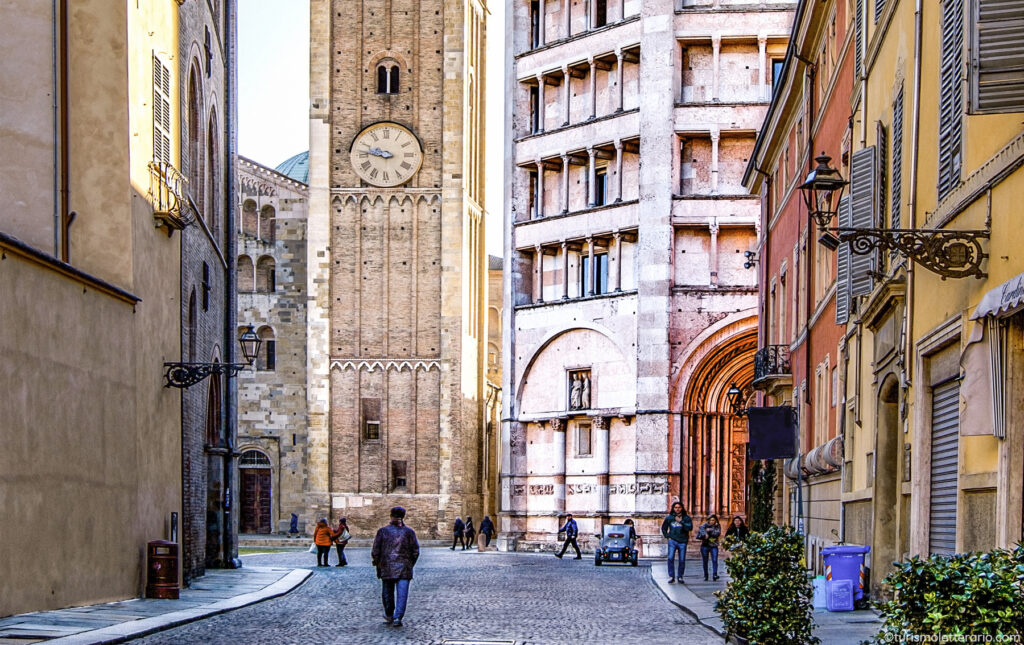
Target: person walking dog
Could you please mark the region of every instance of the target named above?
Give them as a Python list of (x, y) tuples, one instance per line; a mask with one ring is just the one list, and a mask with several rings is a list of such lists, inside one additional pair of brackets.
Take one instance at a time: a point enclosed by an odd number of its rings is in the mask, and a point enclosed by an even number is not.
[(556, 554), (556, 557), (562, 558), (571, 543), (576, 553), (576, 560), (581, 559), (581, 552), (577, 543), (578, 527), (571, 513), (566, 513), (566, 523), (559, 529), (559, 533), (564, 532), (566, 537), (562, 547), (561, 552)]
[(718, 571), (718, 563), (719, 541), (721, 534), (721, 528), (716, 514), (712, 514), (707, 519), (698, 529), (697, 537), (701, 542), (700, 552), (701, 552), (704, 576), (704, 580), (708, 581), (708, 561), (710, 556), (713, 566), (713, 578), (716, 582), (719, 578)]
[(404, 524), (406, 513), (404, 508), (397, 506), (390, 510), (390, 523), (377, 531), (371, 553), (372, 564), (376, 567), (378, 577), (382, 584), (382, 599), (386, 623), (395, 626), (402, 626), (406, 610), (410, 583), (413, 577), (413, 569), (419, 556), (419, 547), (415, 532)]
[[(668, 549), (668, 556), (667, 563), (668, 567), (669, 583), (674, 583), (678, 580), (681, 584), (685, 571), (685, 560), (686, 548), (689, 538), (689, 534), (692, 530), (692, 518), (687, 514), (685, 509), (679, 501), (672, 504), (671, 511), (664, 519), (661, 529), (662, 535), (667, 539)], [(675, 557), (678, 552), (679, 558), (678, 570), (675, 564)]]

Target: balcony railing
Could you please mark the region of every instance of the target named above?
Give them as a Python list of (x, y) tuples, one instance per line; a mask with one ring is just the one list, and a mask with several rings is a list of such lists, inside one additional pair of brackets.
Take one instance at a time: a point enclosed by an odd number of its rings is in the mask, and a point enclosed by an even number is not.
[(784, 345), (770, 345), (761, 348), (756, 353), (754, 359), (754, 381), (756, 382), (766, 378), (791, 375), (791, 371), (789, 355), (789, 347)]
[(184, 186), (187, 180), (172, 164), (165, 162), (151, 162), (149, 166), (151, 177), (151, 185), (150, 190), (157, 227), (166, 227), (168, 236), (172, 234), (174, 230), (182, 230), (191, 222), (188, 213), (183, 213), (184, 201)]

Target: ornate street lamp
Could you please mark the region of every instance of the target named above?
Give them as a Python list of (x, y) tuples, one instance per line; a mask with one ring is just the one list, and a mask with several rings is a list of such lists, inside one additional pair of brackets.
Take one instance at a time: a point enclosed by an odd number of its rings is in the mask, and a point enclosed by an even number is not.
[(727, 397), (731, 408), (734, 415), (741, 416), (745, 415), (746, 411), (743, 407), (743, 392), (734, 381), (727, 391)]
[(815, 220), (822, 231), (828, 229), (834, 217), (838, 216), (839, 204), (844, 190), (849, 183), (843, 179), (838, 171), (830, 166), (831, 157), (823, 154), (815, 158), (818, 166), (809, 173), (805, 182), (799, 188), (803, 194), (808, 211)]
[(838, 171), (829, 165), (831, 158), (823, 154), (815, 158), (818, 165), (800, 186), (810, 215), (816, 222), (822, 234), (818, 241), (834, 251), (841, 243), (849, 243), (850, 252), (860, 255), (867, 255), (877, 250), (886, 250), (897, 253), (946, 279), (973, 276), (980, 279), (988, 275), (981, 270), (981, 262), (988, 257), (981, 245), (981, 240), (990, 238), (988, 230), (905, 229), (830, 227), (833, 218), (837, 217), (843, 190), (850, 183), (842, 179)]
[(230, 377), (237, 375), (240, 370), (252, 365), (258, 356), (262, 341), (254, 330), (252, 325), (247, 325), (238, 339), (246, 363), (164, 362), (166, 380), (165, 387), (173, 387), (184, 389), (196, 384), (210, 376), (226, 374)]

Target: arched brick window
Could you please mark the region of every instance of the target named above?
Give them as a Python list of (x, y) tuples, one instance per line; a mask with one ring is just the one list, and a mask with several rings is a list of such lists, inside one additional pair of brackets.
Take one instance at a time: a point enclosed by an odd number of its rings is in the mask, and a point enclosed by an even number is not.
[[(221, 443), (221, 376), (215, 375), (210, 377), (209, 384), (206, 423), (206, 444), (210, 446), (219, 446)], [(220, 361), (214, 360), (215, 363)]]
[(262, 209), (259, 215), (259, 238), (263, 241), (269, 244), (273, 244), (275, 240), (276, 213), (274, 207), (270, 205), (266, 205)]
[(392, 60), (384, 60), (379, 63), (377, 69), (377, 94), (398, 94), (400, 91), (400, 69), (396, 62)]
[(251, 258), (246, 255), (238, 256), (237, 265), (237, 288), (239, 292), (252, 292), (255, 286), (254, 277), (254, 266)]
[(219, 229), (219, 209), (221, 204), (219, 192), (218, 171), (219, 167), (218, 156), (218, 127), (215, 113), (211, 111), (208, 124), (206, 154), (205, 193), (207, 200), (205, 216), (207, 224), (215, 240), (220, 240)]
[(241, 228), (244, 235), (253, 237), (257, 237), (258, 225), (257, 203), (252, 199), (248, 199), (244, 201), (242, 208), (242, 217)]
[(275, 266), (275, 262), (273, 258), (269, 256), (263, 256), (258, 259), (256, 266), (256, 272), (255, 291), (262, 293), (270, 293), (276, 290)]
[(194, 64), (190, 70), (189, 77), (187, 103), (187, 121), (188, 125), (187, 140), (187, 173), (189, 192), (201, 214), (203, 210), (203, 180), (201, 165), (202, 147), (200, 106), (199, 101), (200, 89)]

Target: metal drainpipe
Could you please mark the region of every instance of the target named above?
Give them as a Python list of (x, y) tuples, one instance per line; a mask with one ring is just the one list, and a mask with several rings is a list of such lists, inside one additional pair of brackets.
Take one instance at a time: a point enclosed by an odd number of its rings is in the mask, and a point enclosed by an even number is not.
[[(807, 393), (801, 398), (801, 407), (808, 409), (809, 421), (813, 423), (814, 419), (810, 412), (810, 376), (812, 364), (811, 357), (811, 332), (812, 304), (811, 283), (812, 275), (810, 259), (811, 250), (814, 243), (813, 234), (815, 223), (808, 209), (806, 220), (806, 249), (804, 265), (805, 283), (805, 341), (804, 378), (807, 383)], [(817, 67), (813, 64), (808, 64), (806, 74), (807, 82), (806, 86), (808, 110), (807, 128), (808, 172), (813, 171), (814, 165), (813, 159), (814, 137), (813, 117), (815, 112), (814, 97), (814, 85)], [(798, 446), (797, 468), (798, 484), (798, 496), (802, 498), (802, 472), (803, 442), (801, 437)], [(803, 527), (804, 510), (801, 498), (798, 519)], [(808, 536), (804, 532), (805, 551), (807, 546)], [(800, 387), (798, 382), (798, 392)]]
[[(919, 139), (920, 133), (919, 123), (920, 115), (921, 71), (922, 62), (921, 53), (922, 31), (922, 0), (916, 0), (915, 5), (914, 48), (914, 71), (911, 144), (911, 166), (908, 209), (909, 213), (908, 229), (916, 229), (916, 212), (918, 188)], [(904, 368), (906, 377), (905, 388), (911, 384), (913, 375), (913, 306), (915, 294), (915, 280), (914, 263), (908, 259), (906, 263), (907, 283), (905, 306), (906, 326), (904, 353)]]
[(60, 226), (58, 247), (60, 259), (66, 263), (70, 262), (70, 250), (69, 229), (75, 214), (70, 213), (70, 176), (69, 169), (70, 159), (69, 128), (69, 57), (70, 41), (68, 31), (68, 0), (60, 0), (59, 33), (60, 52), (59, 63), (59, 135), (60, 157), (60, 203), (59, 218)]
[[(224, 47), (226, 61), (224, 81), (225, 87), (225, 116), (226, 142), (225, 171), (227, 188), (225, 198), (225, 254), (228, 268), (225, 277), (225, 296), (226, 300), (224, 345), (227, 363), (237, 363), (237, 342), (236, 338), (237, 318), (237, 285), (235, 280), (236, 246), (236, 184), (235, 169), (237, 134), (236, 114), (237, 98), (236, 70), (237, 66), (236, 37), (237, 8), (235, 0), (225, 0)], [(237, 498), (233, 488), (237, 433), (237, 378), (228, 377), (226, 381), (226, 415), (227, 453), (224, 457), (224, 521), (223, 546), (225, 567), (238, 569), (242, 565), (237, 553), (236, 520), (233, 513), (233, 506)]]

